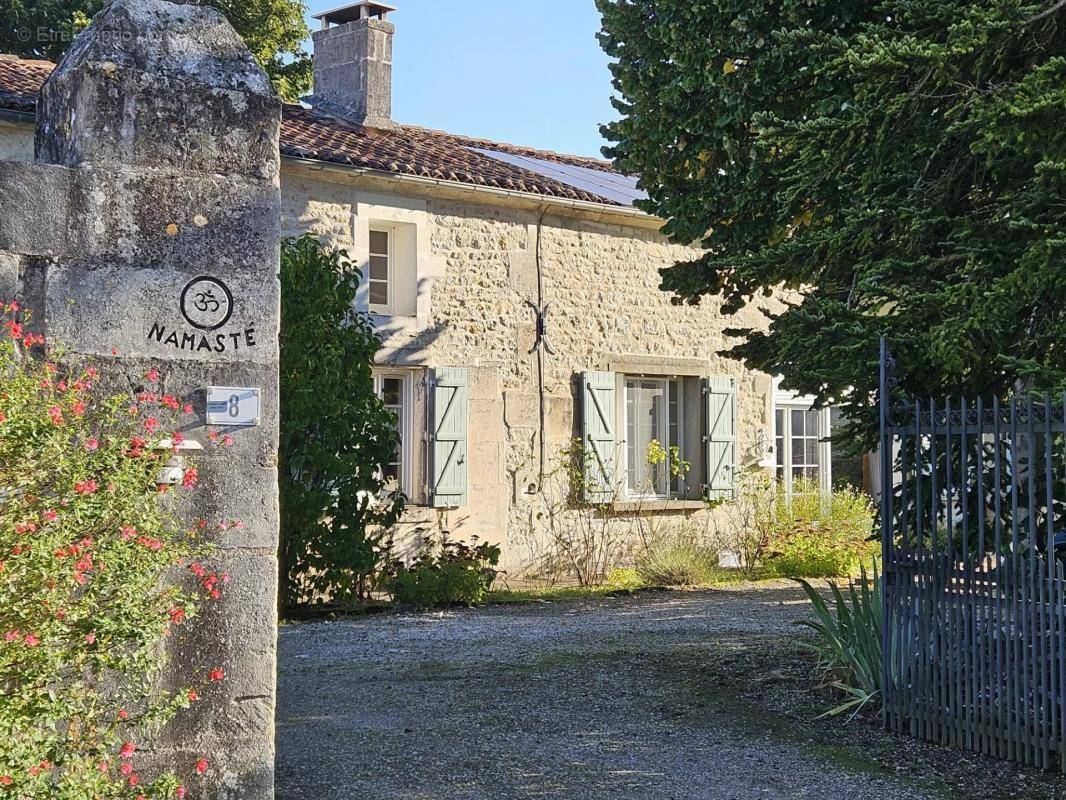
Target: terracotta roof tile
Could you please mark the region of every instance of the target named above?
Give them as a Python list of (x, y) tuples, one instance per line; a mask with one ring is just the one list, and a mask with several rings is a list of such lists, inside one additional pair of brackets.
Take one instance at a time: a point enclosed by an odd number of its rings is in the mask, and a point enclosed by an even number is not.
[[(294, 104), (283, 106), (280, 148), (283, 155), (405, 175), (617, 206), (621, 203), (475, 151), (474, 148), (554, 162), (559, 164), (612, 173), (609, 161), (566, 155), (452, 134), (416, 126), (401, 126), (394, 130), (378, 130), (347, 123)], [(0, 56), (0, 110), (33, 111), (36, 103), (36, 92), (55, 66), (50, 62)]]

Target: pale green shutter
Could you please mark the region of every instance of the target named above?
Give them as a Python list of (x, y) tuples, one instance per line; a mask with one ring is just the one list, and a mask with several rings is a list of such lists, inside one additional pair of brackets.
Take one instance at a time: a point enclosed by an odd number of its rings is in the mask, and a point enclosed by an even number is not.
[(586, 501), (594, 503), (608, 503), (614, 498), (617, 444), (615, 413), (616, 380), (613, 372), (586, 371), (582, 375), (582, 436), (584, 452), (585, 480), (584, 494)]
[(432, 426), (431, 442), (432, 480), (430, 488), (433, 507), (457, 507), (467, 504), (468, 469), (467, 465), (468, 435), (468, 371), (462, 368), (436, 368), (433, 374), (431, 422)]
[(705, 459), (706, 495), (709, 500), (733, 499), (735, 494), (736, 474), (736, 383), (734, 378), (706, 378), (703, 387), (706, 409)]

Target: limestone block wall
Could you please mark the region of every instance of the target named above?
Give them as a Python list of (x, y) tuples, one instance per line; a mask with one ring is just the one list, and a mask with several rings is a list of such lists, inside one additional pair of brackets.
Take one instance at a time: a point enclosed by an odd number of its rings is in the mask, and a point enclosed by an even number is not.
[[(413, 506), (404, 521), (408, 529), (443, 525), (451, 532), (502, 543), (506, 567), (512, 575), (520, 572), (546, 543), (528, 541), (545, 506), (538, 489), (540, 397), (536, 356), (528, 354), (535, 337), (535, 317), (525, 301), (537, 299), (538, 218), (544, 301), (552, 303), (546, 333), (555, 354), (543, 356), (543, 383), (549, 462), (557, 462), (559, 453), (580, 431), (580, 373), (591, 369), (699, 376), (734, 376), (738, 384), (738, 462), (753, 460), (758, 432), (769, 428), (770, 379), (716, 354), (730, 345), (723, 329), (763, 322), (757, 311), (748, 308), (737, 317), (726, 317), (712, 298), (696, 306), (673, 306), (659, 287), (658, 268), (692, 257), (693, 250), (668, 243), (657, 231), (639, 225), (600, 221), (508, 205), (488, 198), (483, 202), (408, 191), (402, 194), (335, 173), (315, 173), (287, 164), (282, 173), (282, 233), (311, 231), (333, 245), (347, 250), (356, 264), (366, 257), (357, 235), (360, 218), (388, 218), (392, 208), (404, 207), (416, 226), (422, 252), (418, 264), (419, 313), (411, 318), (379, 318), (384, 345), (379, 362), (413, 368), (416, 381), (421, 381), (424, 367), (467, 367), (471, 372), (470, 415), (469, 504), (446, 514)], [(688, 504), (675, 504), (672, 513), (700, 513)], [(420, 484), (412, 494), (416, 504), (424, 498)], [(699, 452), (684, 453), (696, 463)], [(422, 430), (426, 419), (415, 410)]]

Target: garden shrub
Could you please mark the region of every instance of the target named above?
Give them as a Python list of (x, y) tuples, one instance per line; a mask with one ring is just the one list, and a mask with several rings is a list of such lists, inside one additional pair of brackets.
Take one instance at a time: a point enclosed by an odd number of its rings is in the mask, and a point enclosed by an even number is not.
[(361, 274), (340, 251), (326, 251), (314, 237), (307, 235), (282, 240), (281, 257), (282, 311), (280, 362), (280, 399), (279, 484), (281, 503), (280, 589), (282, 610), (328, 602), (344, 606), (369, 600), (388, 558), (388, 533), (401, 514), (405, 499), (383, 476), (379, 465), (388, 463), (398, 443), (396, 419), (375, 393), (372, 368), (380, 342), (367, 317), (354, 309)]
[(648, 542), (637, 557), (636, 569), (644, 584), (655, 586), (693, 586), (713, 583), (719, 575), (717, 552), (701, 542), (683, 535), (674, 534), (659, 537)]
[[(176, 418), (192, 410), (158, 389), (155, 369), (144, 375), (146, 387), (136, 395), (101, 396), (94, 385), (102, 378), (92, 363), (77, 363), (43, 347), (40, 337), (26, 332), (16, 302), (4, 306), (4, 339), (0, 344), (0, 697), (0, 796), (29, 800), (144, 799), (183, 797), (186, 791), (176, 774), (142, 776), (139, 772), (141, 739), (198, 698), (196, 685), (167, 692), (157, 680), (167, 663), (164, 637), (177, 635), (202, 602), (218, 598), (228, 576), (209, 571), (201, 562), (211, 551), (203, 544), (207, 521), (186, 530), (175, 514), (176, 493), (162, 496), (155, 479), (169, 451), (156, 449), (161, 437), (180, 442)], [(195, 466), (184, 469), (182, 489), (194, 489), (198, 476)], [(202, 676), (203, 683), (224, 677), (218, 669)], [(40, 360), (24, 354), (31, 346), (42, 350)], [(202, 758), (195, 768), (200, 774), (210, 767)]]
[(409, 564), (394, 561), (387, 583), (388, 591), (398, 603), (424, 608), (457, 605), (474, 605), (483, 602), (498, 573), (496, 569), (500, 555), (500, 547), (486, 543), (468, 545), (464, 543), (444, 540), (438, 545), (430, 544)]
[(873, 505), (866, 494), (851, 488), (836, 489), (829, 494), (822, 493), (817, 482), (795, 479), (791, 495), (779, 489), (773, 499), (772, 536), (765, 558), (767, 567), (774, 574), (791, 577), (819, 577), (850, 576), (872, 554), (871, 539), (874, 521)]

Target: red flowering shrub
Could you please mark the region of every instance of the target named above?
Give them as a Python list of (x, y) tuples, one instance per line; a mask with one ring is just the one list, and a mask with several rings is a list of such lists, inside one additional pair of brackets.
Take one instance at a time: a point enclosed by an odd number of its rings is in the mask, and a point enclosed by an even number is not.
[[(153, 431), (173, 429), (177, 405), (146, 391), (132, 402), (129, 396), (102, 398), (92, 392), (98, 374), (92, 366), (71, 368), (50, 351), (46, 360), (25, 357), (22, 347), (44, 344), (12, 318), (17, 305), (0, 306), (7, 318), (0, 343), (0, 797), (59, 800), (113, 799), (152, 800), (186, 796), (186, 789), (175, 774), (140, 775), (138, 745), (146, 735), (199, 697), (192, 686), (171, 694), (160, 690), (157, 679), (165, 663), (164, 638), (195, 615), (198, 604), (218, 597), (228, 576), (211, 573), (202, 564), (204, 522), (191, 531), (183, 530), (173, 510), (173, 496), (158, 493), (155, 478), (170, 452), (155, 447), (161, 435)], [(178, 587), (171, 578), (177, 568), (188, 572), (195, 591)], [(182, 484), (191, 490), (198, 474), (190, 467)], [(205, 773), (209, 764), (201, 759), (194, 772)]]

